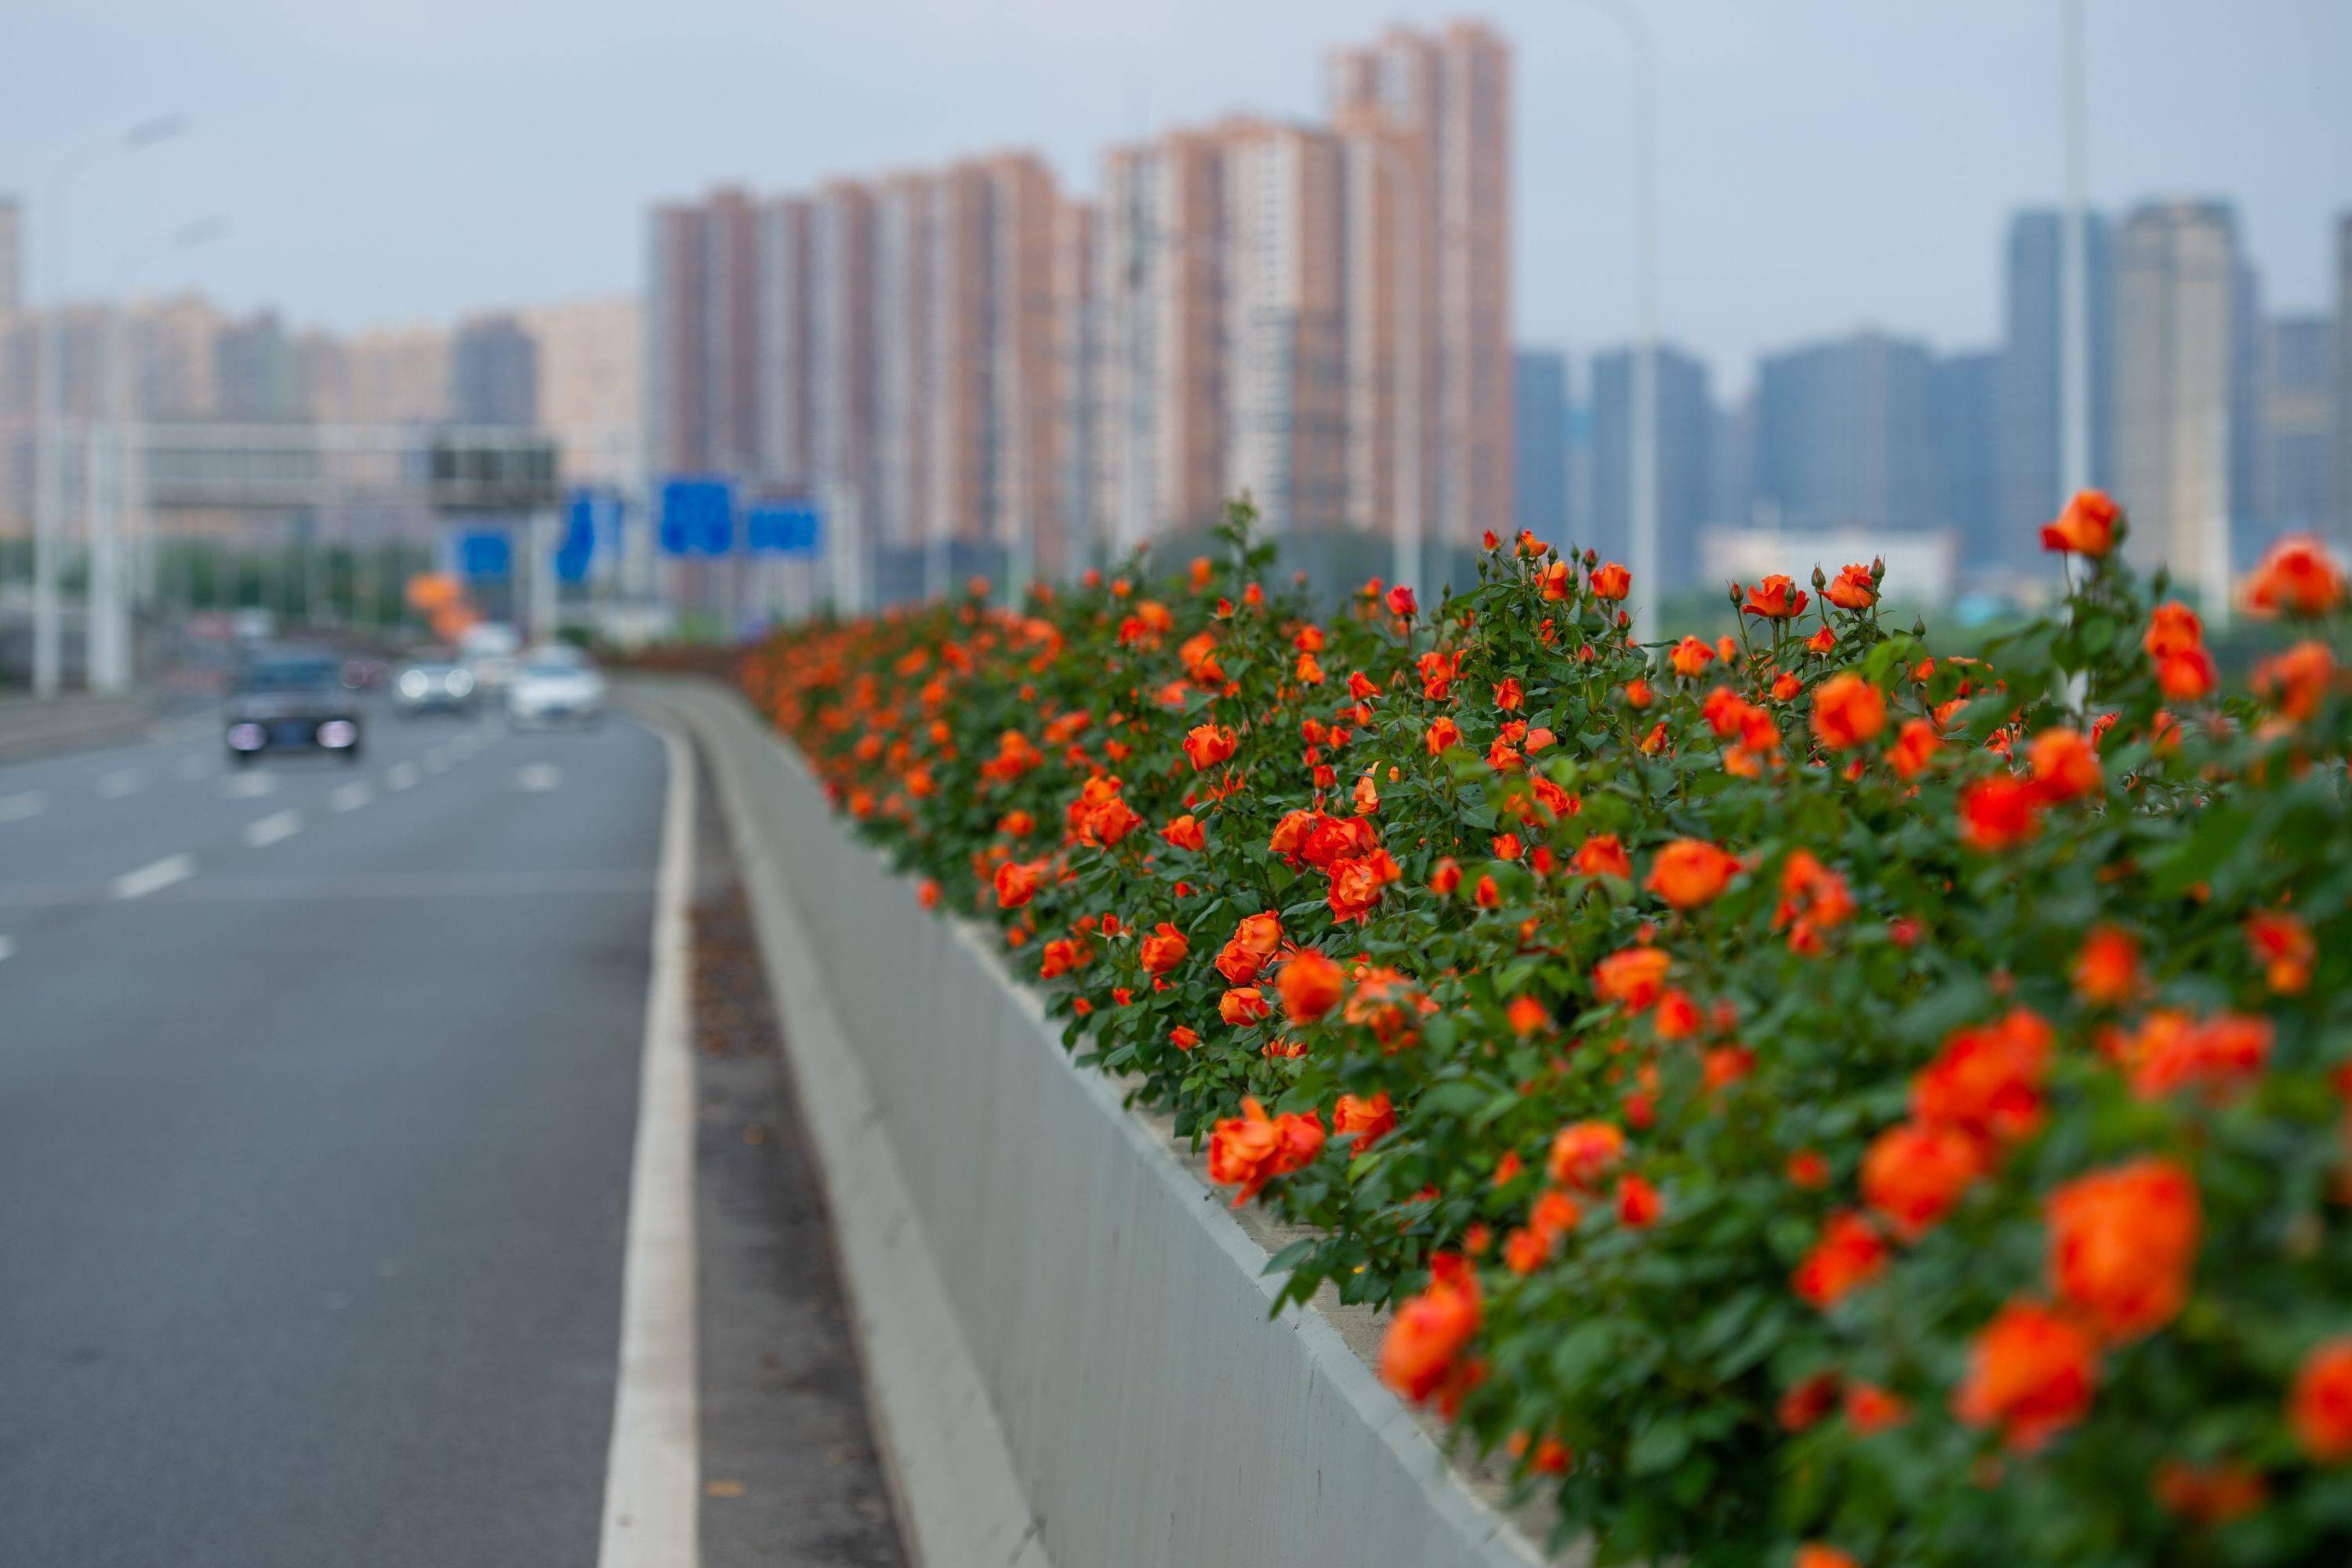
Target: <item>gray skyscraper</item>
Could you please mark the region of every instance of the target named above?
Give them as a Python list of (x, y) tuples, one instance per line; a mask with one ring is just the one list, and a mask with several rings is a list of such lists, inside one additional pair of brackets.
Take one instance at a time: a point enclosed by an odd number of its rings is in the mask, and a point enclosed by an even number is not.
[[(1690, 588), (1699, 578), (1699, 531), (1705, 522), (1709, 487), (1712, 411), (1706, 367), (1702, 361), (1677, 349), (1660, 344), (1656, 356), (1659, 563), (1664, 593)], [(1592, 537), (1578, 541), (1622, 563), (1631, 555), (1630, 443), (1633, 403), (1630, 352), (1621, 349), (1600, 354), (1593, 359)]]
[(2174, 200), (2148, 203), (2135, 210), (2123, 226), (2116, 247), (2116, 488), (2134, 523), (2126, 549), (2144, 570), (2168, 563), (2178, 582), (2210, 595), (2225, 590), (2231, 563), (2223, 558), (2221, 530), (2244, 513), (2253, 466), (2247, 455), (2249, 396), (2246, 309), (2253, 294), (2239, 252), (2233, 215), (2226, 204), (2210, 201)]
[[(1969, 564), (2030, 568), (2039, 556), (2038, 527), (2054, 517), (2065, 500), (2061, 451), (2063, 214), (2042, 208), (2013, 216), (2006, 242), (2004, 302), (2005, 335), (1998, 391), (1996, 451), (1998, 476), (1992, 500), (1990, 555)], [(2105, 214), (2090, 213), (2085, 219), (2085, 298), (2088, 321), (2090, 479), (2098, 487), (2113, 483), (2115, 267), (2112, 228)]]
[(2268, 325), (2260, 428), (2262, 475), (2257, 488), (2262, 521), (2260, 543), (2288, 531), (2330, 533), (2340, 526), (2333, 495), (2334, 448), (2338, 400), (2336, 381), (2336, 322), (2324, 314), (2274, 319)]
[(478, 317), (460, 324), (451, 342), (449, 403), (452, 416), (461, 423), (523, 426), (538, 423), (538, 357), (536, 342), (511, 314)]
[(24, 305), (23, 208), (15, 196), (0, 195), (0, 319), (5, 319), (21, 310)]
[(1517, 527), (1564, 547), (1568, 541), (1568, 404), (1566, 355), (1557, 350), (1521, 350), (1515, 354), (1516, 488)]
[(1955, 530), (1959, 541), (1959, 564), (1971, 574), (1996, 567), (2011, 553), (2004, 537), (1998, 501), (1998, 412), (2004, 357), (2000, 351), (1986, 350), (1937, 357), (1930, 367), (1928, 426), (1936, 471), (1935, 520)]
[(1938, 524), (1938, 478), (1930, 431), (1932, 357), (1927, 344), (1871, 331), (1843, 340), (1800, 347), (1760, 361), (1758, 395), (1757, 489), (1784, 527), (1801, 530), (1855, 527), (1921, 531)]

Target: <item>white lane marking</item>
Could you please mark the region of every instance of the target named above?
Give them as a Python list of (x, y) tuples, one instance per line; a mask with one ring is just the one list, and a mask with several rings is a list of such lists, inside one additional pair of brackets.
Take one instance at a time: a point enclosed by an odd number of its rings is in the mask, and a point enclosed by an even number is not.
[(138, 768), (121, 768), (101, 775), (97, 784), (97, 795), (103, 799), (114, 799), (134, 793), (143, 784), (143, 775)]
[(419, 781), (420, 775), (414, 763), (403, 762), (389, 769), (384, 779), (386, 789), (393, 791), (402, 791), (415, 786)]
[(299, 811), (288, 809), (257, 820), (244, 829), (244, 840), (248, 847), (258, 848), (276, 843), (300, 831), (303, 821)]
[(0, 961), (5, 961), (13, 955), (16, 950), (13, 939), (0, 935)]
[(519, 769), (515, 776), (516, 788), (527, 791), (551, 791), (561, 784), (561, 770), (555, 764), (541, 763), (527, 765)]
[(271, 774), (261, 773), (244, 773), (223, 779), (219, 787), (221, 795), (227, 798), (254, 798), (272, 794), (277, 786), (276, 778)]
[(373, 785), (362, 780), (350, 783), (341, 786), (331, 793), (329, 798), (330, 808), (339, 814), (362, 807), (373, 798)]
[(0, 797), (0, 822), (16, 821), (37, 816), (46, 809), (47, 802), (45, 793), (40, 791), (29, 791)]
[(651, 937), (652, 963), (642, 1056), (639, 1113), (634, 1148), (625, 1247), (619, 1360), (598, 1561), (599, 1568), (665, 1568), (698, 1562), (698, 1426), (696, 1332), (696, 1249), (693, 1180), (693, 1069), (686, 989), (688, 964), (687, 883), (693, 846), (694, 784), (690, 754), (677, 734), (664, 731), (668, 767), (659, 878)]
[(203, 777), (209, 772), (212, 765), (211, 759), (202, 753), (194, 753), (183, 759), (177, 770), (180, 777), (188, 780), (194, 780)]
[(110, 896), (117, 900), (133, 900), (144, 897), (185, 879), (194, 874), (195, 864), (193, 856), (184, 853), (167, 857), (114, 879), (109, 885)]

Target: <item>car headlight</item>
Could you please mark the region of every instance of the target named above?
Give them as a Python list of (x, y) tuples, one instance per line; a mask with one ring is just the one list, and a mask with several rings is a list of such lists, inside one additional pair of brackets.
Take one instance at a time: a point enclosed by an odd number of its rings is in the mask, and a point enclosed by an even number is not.
[(331, 749), (342, 749), (352, 745), (358, 738), (358, 727), (350, 721), (336, 719), (327, 721), (320, 725), (317, 731), (317, 741), (320, 746)]
[(420, 670), (410, 670), (402, 675), (398, 687), (404, 695), (412, 699), (422, 699), (429, 689), (426, 676)]
[(462, 697), (471, 692), (475, 685), (474, 678), (467, 670), (459, 669), (449, 674), (446, 682), (446, 689), (452, 695)]
[(246, 721), (229, 727), (226, 737), (229, 746), (241, 751), (259, 750), (266, 742), (266, 731), (260, 724)]

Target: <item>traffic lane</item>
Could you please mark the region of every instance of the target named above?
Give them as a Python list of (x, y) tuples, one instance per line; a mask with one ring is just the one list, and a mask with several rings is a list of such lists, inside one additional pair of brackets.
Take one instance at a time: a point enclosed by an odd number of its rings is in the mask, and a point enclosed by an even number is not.
[[(616, 1349), (619, 1272), (662, 785), (659, 743), (631, 725), (585, 738), (601, 763), (571, 787), (525, 794), (488, 772), (451, 774), (434, 811), (354, 813), (347, 833), (311, 837), (268, 879), (204, 874), (145, 900), (108, 907), (42, 964), (10, 976), (11, 1048), (0, 1054), (0, 1509), (29, 1561), (61, 1563), (578, 1563), (593, 1555)], [(571, 841), (571, 879), (517, 862), (507, 851), (546, 827)], [(579, 872), (614, 873), (605, 891), (581, 892)]]
[[(405, 795), (452, 770), (468, 766), (503, 733), (496, 725), (414, 727), (369, 725), (369, 751), (358, 766), (330, 757), (289, 754), (235, 768), (221, 758), (218, 740), (156, 745), (25, 791), (0, 770), (0, 804), (37, 795), (39, 812), (9, 819), (0, 811), (0, 931), (9, 931), (10, 904), (43, 907), (104, 897), (109, 882), (169, 857), (192, 854), (203, 864), (226, 857), (223, 866), (384, 797)], [(106, 782), (128, 775), (142, 780), (135, 791), (110, 792)], [(37, 917), (17, 916), (18, 924), (43, 924)]]

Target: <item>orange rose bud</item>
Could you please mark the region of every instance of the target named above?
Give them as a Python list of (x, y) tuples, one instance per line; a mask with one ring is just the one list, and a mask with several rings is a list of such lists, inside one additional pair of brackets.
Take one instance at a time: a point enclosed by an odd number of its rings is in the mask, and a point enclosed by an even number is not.
[(1514, 1033), (1522, 1037), (1531, 1035), (1550, 1023), (1550, 1015), (1541, 1003), (1528, 995), (1522, 994), (1513, 998), (1507, 1007), (1507, 1019)]
[(2087, 1413), (2097, 1378), (2096, 1347), (2087, 1331), (2045, 1306), (2020, 1300), (2003, 1307), (1971, 1342), (1966, 1375), (1952, 1399), (1954, 1415), (1970, 1426), (2000, 1426), (2008, 1447), (2031, 1453)]
[(1630, 1228), (1645, 1229), (1654, 1225), (1663, 1213), (1663, 1200), (1654, 1186), (1639, 1175), (1628, 1175), (1621, 1180), (1617, 1191), (1617, 1211), (1621, 1222)]
[(1320, 1018), (1339, 1004), (1345, 990), (1345, 974), (1340, 965), (1315, 949), (1303, 949), (1283, 965), (1277, 977), (1277, 987), (1286, 1013), (1295, 1023), (1311, 1023)]
[(2264, 968), (2265, 982), (2271, 990), (2281, 994), (2298, 994), (2308, 987), (2316, 953), (2315, 943), (2306, 925), (2297, 916), (2281, 911), (2258, 910), (2247, 916), (2243, 930), (2249, 951)]
[(1198, 1045), (1200, 1037), (1196, 1030), (1188, 1026), (1177, 1026), (1170, 1031), (1170, 1042), (1180, 1051), (1189, 1052)]
[(1644, 886), (1678, 909), (1690, 909), (1706, 903), (1721, 894), (1740, 868), (1738, 858), (1711, 843), (1688, 838), (1675, 841), (1659, 851)]
[(2171, 1160), (2151, 1157), (2080, 1177), (2053, 1191), (2047, 1203), (2051, 1275), (2058, 1295), (2110, 1341), (2137, 1339), (2169, 1322), (2183, 1307), (2201, 1232), (2199, 1194), (2189, 1172)]
[(1228, 1025), (1242, 1026), (1261, 1021), (1270, 1015), (1270, 1009), (1260, 989), (1255, 986), (1228, 989), (1220, 999), (1220, 1016)]
[(1878, 689), (1862, 677), (1850, 671), (1830, 677), (1814, 691), (1811, 729), (1814, 735), (1824, 746), (1833, 750), (1848, 749), (1874, 738), (1885, 727), (1887, 717), (1886, 700)]
[(1432, 891), (1442, 897), (1453, 894), (1458, 888), (1462, 874), (1458, 863), (1448, 858), (1440, 861), (1433, 873), (1430, 885)]
[(1622, 1157), (1626, 1143), (1622, 1131), (1611, 1122), (1584, 1121), (1568, 1125), (1556, 1133), (1549, 1152), (1547, 1173), (1556, 1184), (1590, 1188), (1601, 1174), (1615, 1165)]
[(2120, 509), (2104, 491), (2086, 489), (2076, 493), (2055, 521), (2043, 527), (2041, 536), (2044, 551), (2074, 553), (2095, 559), (2107, 555), (2114, 546)]
[(2335, 1465), (2352, 1458), (2352, 1336), (2341, 1336), (2320, 1344), (2306, 1355), (2295, 1376), (2286, 1408), (2290, 1426), (2302, 1450), (2317, 1463)]
[(943, 899), (940, 885), (936, 879), (926, 878), (919, 885), (918, 890), (918, 900), (920, 907), (928, 910), (937, 909)]

